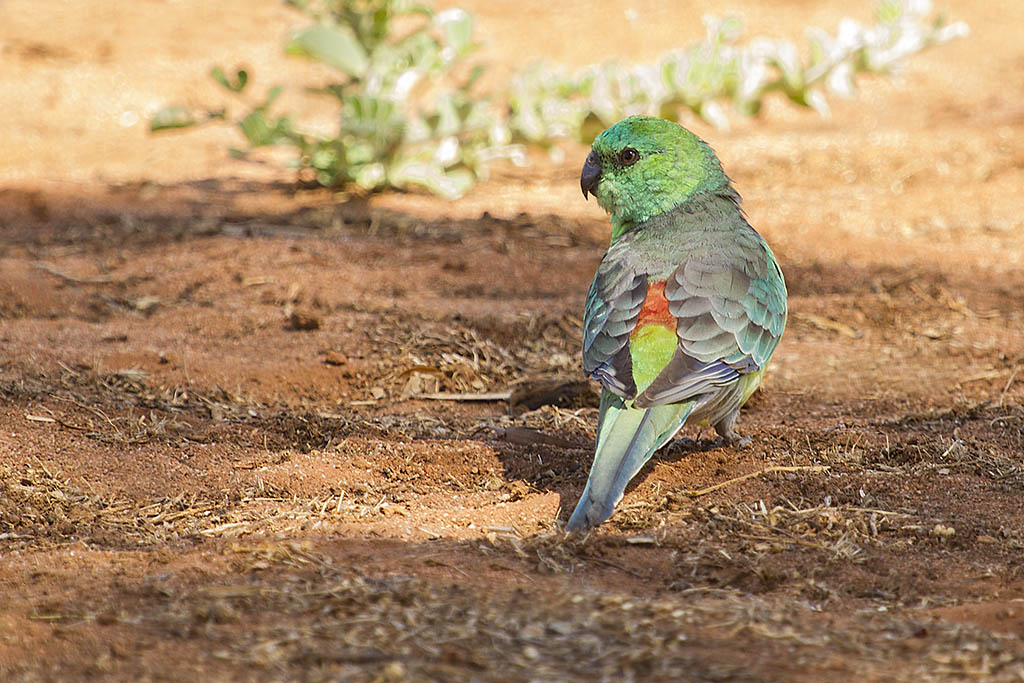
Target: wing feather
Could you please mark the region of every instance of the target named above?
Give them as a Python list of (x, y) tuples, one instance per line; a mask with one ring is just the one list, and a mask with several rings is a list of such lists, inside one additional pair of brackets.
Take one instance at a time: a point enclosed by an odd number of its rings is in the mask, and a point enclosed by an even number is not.
[[(638, 227), (612, 245), (599, 267), (587, 298), (584, 325), (583, 365), (587, 374), (601, 382), (608, 390), (642, 408), (700, 398), (733, 385), (742, 375), (761, 371), (775, 349), (786, 322), (786, 290), (781, 271), (763, 239), (749, 226), (730, 200), (708, 213), (689, 211), (658, 217), (649, 228)], [(648, 290), (648, 282), (665, 280), (664, 292), (670, 314), (676, 318), (677, 349), (667, 364), (639, 396), (633, 376), (630, 337), (636, 327)], [(648, 238), (647, 246), (647, 255), (639, 256), (640, 242)]]
[(634, 402), (639, 408), (695, 399), (718, 391), (733, 384), (743, 374), (757, 372), (766, 364), (778, 342), (785, 324), (786, 314), (785, 285), (773, 256), (763, 241), (749, 226), (745, 226), (744, 239), (733, 242), (731, 248), (692, 257), (677, 268), (668, 279), (665, 290), (670, 312), (677, 317), (677, 333), (679, 345), (674, 356), (662, 372)]
[(610, 254), (600, 266), (588, 294), (585, 312), (583, 362), (585, 372), (599, 381), (610, 391), (624, 398), (632, 398), (637, 391), (632, 374), (632, 362), (628, 347), (630, 335), (635, 327), (647, 292), (647, 276), (630, 270), (622, 261), (609, 258)]

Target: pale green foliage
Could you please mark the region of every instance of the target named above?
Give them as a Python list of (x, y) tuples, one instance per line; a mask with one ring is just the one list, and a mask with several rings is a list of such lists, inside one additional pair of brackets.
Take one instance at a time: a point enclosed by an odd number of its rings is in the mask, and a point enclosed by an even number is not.
[[(420, 185), (439, 195), (455, 198), (461, 195), (487, 170), (487, 163), (497, 157), (514, 155), (518, 148), (507, 146), (507, 132), (489, 99), (471, 95), (471, 90), (483, 67), (470, 69), (463, 64), (473, 50), (471, 17), (460, 8), (437, 12), (405, 0), (292, 0), (289, 4), (308, 14), (316, 23), (294, 34), (286, 46), (286, 53), (322, 62), (339, 71), (338, 81), (311, 90), (336, 100), (339, 112), (337, 130), (319, 135), (285, 117), (271, 114), (272, 105), (282, 91), (277, 85), (237, 123), (251, 148), (288, 144), (297, 150), (296, 166), (310, 171), (319, 183), (329, 187), (353, 183), (366, 189)], [(157, 114), (151, 125), (152, 130), (184, 127), (199, 122), (180, 107), (170, 107)], [(241, 70), (232, 82), (217, 68), (210, 74), (229, 91), (242, 94), (249, 77)], [(394, 27), (396, 20), (404, 21), (401, 34)]]
[(690, 110), (717, 127), (728, 127), (728, 117), (723, 102), (731, 101), (735, 110), (743, 114), (757, 114), (767, 93), (778, 90), (795, 103), (828, 114), (825, 90), (844, 96), (853, 96), (853, 77), (857, 72), (887, 73), (909, 55), (967, 33), (967, 26), (961, 22), (944, 27), (941, 19), (929, 24), (930, 0), (884, 0), (877, 8), (875, 25), (865, 26), (852, 19), (843, 19), (835, 36), (816, 28), (808, 29), (806, 57), (789, 41), (757, 37), (744, 45), (737, 44), (741, 28), (738, 20), (705, 16), (706, 36), (701, 43), (668, 54), (655, 63), (632, 65), (614, 62), (588, 67), (575, 74), (541, 64), (532, 66), (511, 84), (509, 96), (512, 112), (509, 122), (515, 138), (538, 144), (549, 144), (553, 139), (567, 137), (589, 142), (600, 131), (629, 115), (642, 114), (677, 120), (683, 110)]
[[(458, 8), (438, 12), (408, 0), (286, 0), (315, 22), (290, 38), (285, 52), (324, 63), (337, 71), (338, 80), (310, 89), (337, 101), (338, 127), (325, 135), (270, 111), (283, 87), (276, 86), (236, 122), (251, 148), (285, 144), (297, 150), (295, 165), (328, 187), (353, 183), (366, 189), (419, 185), (445, 197), (458, 197), (487, 172), (487, 164), (498, 157), (522, 161), (523, 149), (512, 142), (553, 147), (560, 138), (590, 142), (602, 129), (631, 114), (647, 114), (675, 120), (687, 109), (719, 127), (727, 126), (726, 101), (742, 114), (757, 114), (767, 93), (779, 91), (795, 103), (827, 114), (826, 91), (851, 97), (856, 72), (886, 73), (910, 55), (968, 32), (963, 22), (945, 26), (940, 19), (928, 24), (931, 0), (882, 0), (872, 27), (845, 18), (834, 36), (817, 28), (807, 30), (808, 46), (803, 52), (788, 41), (758, 37), (741, 46), (739, 20), (705, 17), (706, 37), (701, 43), (668, 54), (655, 63), (634, 65), (610, 62), (570, 74), (561, 68), (538, 64), (523, 70), (504, 90), (486, 97), (472, 92), (483, 66), (469, 67), (467, 58), (475, 48), (470, 14)], [(177, 105), (159, 111), (150, 124), (152, 131), (181, 128), (208, 120), (228, 118), (224, 109), (195, 114)], [(210, 76), (241, 99), (249, 76), (240, 69), (232, 79), (218, 68)]]
[[(487, 162), (510, 151), (503, 143), (504, 130), (493, 127), (496, 116), (489, 99), (471, 96), (470, 90), (483, 68), (461, 69), (464, 58), (473, 51), (471, 17), (462, 9), (451, 9), (436, 13), (429, 8), (404, 0), (322, 0), (316, 3), (293, 0), (293, 4), (317, 19), (317, 24), (294, 35), (285, 51), (320, 61), (336, 68), (347, 78), (321, 91), (339, 100), (340, 124), (336, 135), (327, 137), (301, 136), (301, 164), (315, 169), (317, 180), (327, 186), (351, 181), (367, 189), (421, 185), (442, 196), (458, 197), (485, 171)], [(399, 34), (392, 26), (395, 19), (416, 19), (416, 26)]]

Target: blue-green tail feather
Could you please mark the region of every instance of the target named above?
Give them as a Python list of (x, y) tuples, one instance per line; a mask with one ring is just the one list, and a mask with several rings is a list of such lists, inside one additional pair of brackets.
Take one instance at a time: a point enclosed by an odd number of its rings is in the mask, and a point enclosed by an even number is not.
[(685, 422), (693, 407), (693, 402), (663, 405), (645, 409), (628, 408), (621, 398), (603, 390), (595, 456), (586, 487), (565, 528), (569, 531), (578, 531), (598, 525), (608, 519), (623, 496), (626, 486), (656, 451), (675, 435)]

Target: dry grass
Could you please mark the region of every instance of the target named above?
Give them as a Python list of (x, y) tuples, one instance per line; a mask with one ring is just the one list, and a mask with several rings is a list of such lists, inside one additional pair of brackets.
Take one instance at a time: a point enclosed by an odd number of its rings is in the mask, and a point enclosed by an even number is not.
[[(842, 677), (895, 680), (961, 680), (965, 677), (996, 677), (1003, 681), (1024, 674), (1024, 660), (1007, 639), (971, 626), (923, 623), (912, 611), (868, 609), (830, 618), (827, 632), (806, 629), (807, 623), (822, 619), (812, 606), (798, 601), (754, 597), (729, 590), (688, 589), (663, 598), (569, 590), (550, 592), (544, 600), (526, 599), (515, 588), (484, 587), (474, 580), (442, 586), (407, 577), (366, 575), (340, 565), (305, 542), (270, 540), (229, 545), (224, 551), (248, 578), (235, 584), (216, 581), (194, 590), (166, 590), (118, 616), (119, 621), (206, 640), (211, 657), (259, 679), (273, 679), (301, 669), (308, 680), (374, 681), (415, 679), (544, 680), (627, 678), (668, 679), (685, 670), (690, 680), (757, 680), (756, 667), (749, 650), (777, 660), (776, 675), (797, 676), (809, 666), (829, 666)], [(568, 571), (581, 546), (552, 535), (511, 541), (507, 532), (496, 532), (490, 547), (510, 545), (527, 565), (536, 556), (547, 571)], [(90, 620), (102, 613), (103, 605), (90, 605), (76, 612), (53, 612), (67, 618)], [(731, 654), (713, 661), (698, 655), (708, 646)]]
[(369, 334), (371, 344), (390, 350), (378, 361), (379, 376), (369, 379), (373, 398), (407, 399), (439, 392), (469, 394), (506, 389), (526, 379), (562, 373), (579, 368), (574, 341), (579, 338), (581, 322), (574, 316), (531, 316), (510, 325), (493, 321), (472, 326), (432, 323), (421, 319), (393, 316), (388, 324), (380, 326)]

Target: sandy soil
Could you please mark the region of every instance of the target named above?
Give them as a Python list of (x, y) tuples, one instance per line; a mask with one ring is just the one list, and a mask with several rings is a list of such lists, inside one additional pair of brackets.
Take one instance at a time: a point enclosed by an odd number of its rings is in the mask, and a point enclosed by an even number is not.
[[(717, 149), (754, 223), (774, 247), (789, 282), (791, 319), (765, 387), (743, 413), (747, 449), (715, 448), (709, 433), (692, 432), (644, 468), (611, 521), (585, 538), (566, 538), (558, 529), (586, 481), (596, 410), (578, 360), (583, 295), (608, 238), (601, 210), (579, 198), (577, 179), (585, 149), (569, 149), (566, 165), (501, 170), (459, 203), (399, 192), (367, 199), (300, 189), (280, 166), (232, 161), (230, 128), (151, 138), (144, 129), (147, 115), (166, 103), (210, 104), (223, 97), (204, 75), (213, 64), (249, 66), (259, 86), (304, 79), (307, 66), (279, 56), (280, 38), (302, 19), (272, 0), (40, 3), (10, 0), (0, 6), (0, 127), (6, 132), (0, 183), (0, 677), (6, 680), (557, 680), (902, 681), (1024, 678), (1024, 252), (1019, 193), (1024, 181), (1024, 4), (945, 2), (940, 9), (971, 24), (973, 36), (915, 57), (896, 80), (865, 79), (857, 101), (835, 101), (831, 120), (771, 102), (759, 120), (737, 120), (729, 133), (687, 121)], [(522, 3), (518, 10), (472, 1), (495, 79), (517, 67), (525, 53), (577, 65), (613, 56), (640, 60), (700, 36), (700, 7), (693, 3), (625, 2)], [(794, 1), (729, 5), (766, 33), (794, 38), (809, 23), (832, 29), (846, 12), (868, 20), (870, 8)], [(508, 400), (454, 402), (427, 398), (436, 393), (510, 393)], [(288, 105), (315, 114), (317, 103), (295, 96)]]

